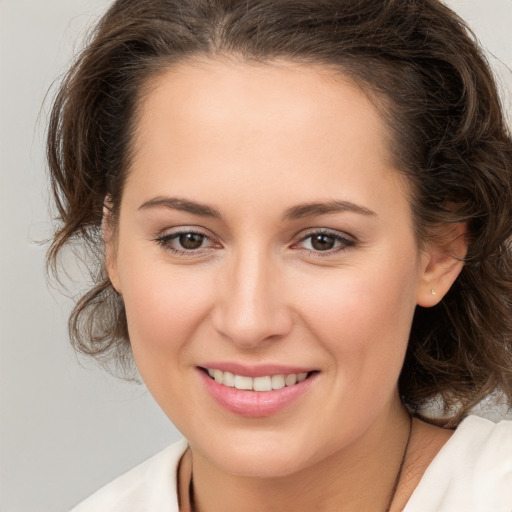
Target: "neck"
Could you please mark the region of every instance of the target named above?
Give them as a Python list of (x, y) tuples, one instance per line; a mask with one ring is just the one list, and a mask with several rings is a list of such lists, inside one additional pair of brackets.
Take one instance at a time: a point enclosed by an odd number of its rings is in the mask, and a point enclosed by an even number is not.
[[(398, 475), (409, 433), (410, 423), (408, 414), (401, 405), (397, 408), (393, 407), (384, 418), (376, 422), (350, 446), (301, 470), (285, 476), (264, 478), (235, 475), (225, 472), (193, 449), (180, 469), (182, 512), (209, 512), (219, 510), (236, 510), (240, 512), (252, 512), (264, 510), (270, 512), (298, 512), (316, 510), (334, 510), (341, 512), (367, 510), (384, 511), (388, 509)], [(191, 472), (193, 476), (193, 503), (188, 503), (188, 492)]]

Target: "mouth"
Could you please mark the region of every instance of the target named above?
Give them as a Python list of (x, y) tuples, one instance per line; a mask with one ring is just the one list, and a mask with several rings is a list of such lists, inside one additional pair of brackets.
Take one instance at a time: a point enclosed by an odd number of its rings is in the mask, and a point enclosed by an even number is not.
[(290, 407), (304, 396), (309, 394), (309, 390), (318, 387), (320, 371), (299, 367), (269, 364), (256, 366), (249, 366), (238, 364), (234, 362), (213, 362), (196, 367), (207, 392), (214, 401), (224, 409), (237, 415), (252, 418), (258, 418), (273, 416)]
[(239, 390), (263, 392), (268, 392), (294, 386), (306, 380), (313, 374), (318, 372), (314, 371), (297, 373), (278, 374), (253, 377), (245, 375), (240, 375), (214, 368), (201, 368), (210, 378), (219, 384), (230, 388), (234, 388)]

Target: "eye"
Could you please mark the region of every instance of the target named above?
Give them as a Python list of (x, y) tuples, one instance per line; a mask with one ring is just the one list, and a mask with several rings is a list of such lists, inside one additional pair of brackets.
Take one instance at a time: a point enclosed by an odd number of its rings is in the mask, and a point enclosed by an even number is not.
[(156, 241), (166, 249), (179, 254), (194, 253), (199, 252), (203, 249), (212, 249), (215, 245), (211, 238), (204, 234), (193, 230), (181, 230), (181, 231), (164, 234), (157, 237)]
[(176, 240), (182, 248), (189, 250), (193, 250), (201, 248), (201, 247), (205, 241), (206, 237), (204, 235), (197, 233), (185, 233), (177, 235)]
[(330, 254), (338, 252), (350, 247), (354, 246), (356, 242), (352, 239), (339, 233), (325, 230), (322, 230), (314, 232), (308, 234), (301, 239), (298, 245), (302, 248), (312, 252), (321, 253), (321, 252)]

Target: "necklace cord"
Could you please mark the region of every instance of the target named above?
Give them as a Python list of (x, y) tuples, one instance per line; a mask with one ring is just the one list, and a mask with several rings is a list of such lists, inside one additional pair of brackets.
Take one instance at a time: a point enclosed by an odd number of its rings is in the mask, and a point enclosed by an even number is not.
[(385, 512), (390, 512), (391, 507), (393, 504), (396, 493), (398, 489), (407, 456), (409, 446), (412, 435), (413, 420), (413, 416), (409, 413), (409, 426), (408, 435), (404, 450), (398, 470), (391, 490), (390, 496), (385, 509)]

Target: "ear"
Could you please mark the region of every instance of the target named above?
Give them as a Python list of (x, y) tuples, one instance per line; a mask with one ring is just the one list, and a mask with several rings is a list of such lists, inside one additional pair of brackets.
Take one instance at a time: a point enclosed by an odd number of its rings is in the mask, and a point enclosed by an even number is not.
[(117, 240), (115, 231), (112, 204), (108, 195), (105, 197), (103, 208), (103, 214), (101, 228), (101, 233), (105, 248), (105, 269), (114, 289), (121, 294), (121, 289), (119, 281), (117, 262)]
[(453, 225), (442, 226), (422, 252), (421, 257), (421, 273), (417, 290), (417, 304), (424, 307), (431, 307), (437, 305), (448, 291), (462, 270), (468, 246), (466, 237), (467, 227), (466, 222)]

